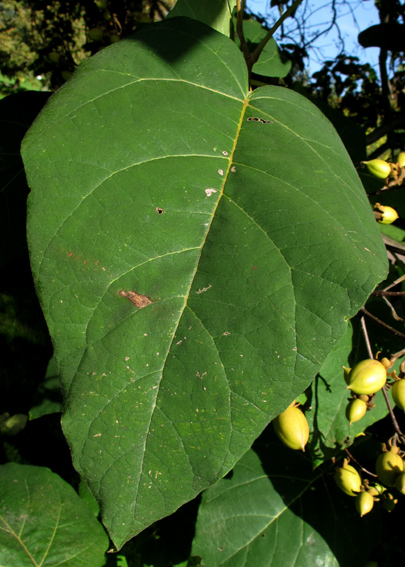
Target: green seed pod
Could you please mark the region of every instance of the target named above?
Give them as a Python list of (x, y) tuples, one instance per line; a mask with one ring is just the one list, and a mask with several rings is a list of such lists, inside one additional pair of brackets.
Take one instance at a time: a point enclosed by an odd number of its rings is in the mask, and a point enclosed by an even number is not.
[(387, 377), (386, 367), (378, 361), (373, 359), (367, 359), (356, 364), (349, 374), (349, 385), (346, 387), (355, 393), (361, 395), (371, 395), (377, 392), (385, 385)]
[(392, 223), (399, 218), (399, 216), (395, 209), (389, 206), (378, 205), (378, 211), (382, 212), (382, 216), (378, 221), (379, 223), (386, 224), (390, 224)]
[(283, 443), (292, 449), (305, 451), (305, 446), (308, 441), (309, 435), (309, 428), (308, 423), (302, 411), (300, 411), (297, 407), (291, 406), (273, 420), (273, 424), (276, 434)]
[(400, 493), (401, 491), (401, 494), (405, 495), (405, 472), (401, 473), (395, 480), (395, 486)]
[(359, 399), (351, 400), (346, 408), (346, 417), (348, 420), (350, 425), (360, 420), (365, 414), (367, 410), (367, 404), (363, 400)]
[(60, 55), (58, 52), (50, 52), (48, 55), (48, 57), (49, 61), (55, 64), (57, 64), (59, 61), (61, 56)]
[(349, 378), (351, 370), (350, 368), (347, 368), (343, 366), (344, 372), (343, 377), (344, 375), (344, 379), (347, 385), (349, 384)]
[(375, 485), (369, 488), (367, 492), (373, 496), (373, 497), (377, 497), (381, 496), (383, 492), (387, 490), (384, 486), (378, 483), (375, 483)]
[(379, 159), (375, 159), (373, 160), (360, 162), (366, 166), (370, 173), (377, 177), (381, 179), (385, 179), (390, 176), (391, 171), (391, 167), (389, 163), (383, 160)]
[(358, 494), (355, 501), (356, 510), (358, 511), (361, 517), (370, 512), (374, 505), (374, 500), (371, 494), (367, 492), (363, 492)]
[(405, 152), (401, 152), (398, 156), (397, 161), (398, 164), (401, 168), (405, 166)]
[(101, 41), (103, 38), (103, 30), (97, 27), (95, 28), (91, 28), (88, 32), (88, 36), (91, 40), (96, 41)]
[(393, 495), (388, 493), (382, 504), (385, 509), (389, 512), (392, 512), (394, 509), (398, 501), (398, 499), (394, 499)]
[(391, 391), (392, 393), (392, 397), (397, 407), (398, 407), (404, 411), (405, 411), (405, 380), (401, 378), (401, 380), (395, 382), (392, 387)]
[(362, 483), (361, 478), (359, 474), (355, 468), (349, 465), (345, 465), (345, 466), (336, 470), (334, 476), (335, 481), (340, 489), (347, 494), (354, 497), (360, 492)]
[(395, 485), (396, 479), (403, 471), (404, 468), (403, 461), (399, 455), (391, 450), (383, 453), (377, 458), (376, 465), (376, 472), (380, 481), (387, 486), (392, 487)]
[(383, 357), (380, 361), (386, 369), (390, 368), (392, 365), (389, 359), (385, 357)]
[(72, 77), (72, 72), (68, 71), (69, 70), (65, 70), (61, 72), (61, 75), (64, 80), (67, 81)]

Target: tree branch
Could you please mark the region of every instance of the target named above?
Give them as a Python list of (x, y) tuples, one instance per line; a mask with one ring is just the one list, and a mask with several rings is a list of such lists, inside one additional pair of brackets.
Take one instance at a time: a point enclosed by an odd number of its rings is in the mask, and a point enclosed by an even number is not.
[(366, 136), (366, 144), (368, 145), (372, 144), (377, 141), (382, 137), (386, 135), (392, 131), (398, 128), (405, 123), (405, 114), (396, 114), (386, 121), (380, 126)]
[(295, 0), (292, 5), (288, 8), (269, 31), (264, 39), (260, 43), (251, 55), (252, 61), (252, 66), (258, 59), (261, 53), (268, 42), (273, 36), (279, 27), (283, 24), (284, 20), (288, 18), (292, 12), (294, 12), (302, 2), (304, 0)]
[(359, 310), (363, 313), (363, 314), (377, 323), (393, 334), (404, 340), (405, 340), (405, 334), (404, 334), (392, 327), (388, 325), (375, 316), (368, 312), (364, 307)]

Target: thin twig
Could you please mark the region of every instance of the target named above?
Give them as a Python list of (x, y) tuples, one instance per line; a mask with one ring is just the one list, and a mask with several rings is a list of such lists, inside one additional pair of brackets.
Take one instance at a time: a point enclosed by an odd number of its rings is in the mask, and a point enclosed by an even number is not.
[(396, 360), (405, 354), (405, 348), (403, 349), (402, 349), (396, 353), (392, 354), (390, 358), (391, 365), (393, 365)]
[(364, 315), (371, 319), (390, 332), (400, 338), (404, 340), (405, 340), (405, 334), (404, 334), (392, 327), (388, 325), (375, 316), (370, 313), (363, 307), (360, 310)]
[(403, 321), (403, 320), (397, 313), (394, 307), (391, 303), (387, 298), (388, 297), (384, 297), (382, 298), (387, 305), (391, 311), (392, 316), (395, 320), (399, 321)]
[(393, 283), (392, 283), (385, 288), (384, 287), (384, 291), (387, 291), (399, 283), (400, 283), (405, 280), (405, 275), (398, 277)]
[(364, 338), (369, 356), (370, 360), (374, 358), (370, 343), (366, 325), (364, 316), (361, 316), (360, 321), (361, 326)]
[(286, 10), (269, 31), (265, 37), (260, 43), (251, 55), (252, 62), (252, 66), (258, 59), (261, 53), (268, 42), (272, 38), (274, 34), (277, 30), (290, 15), (292, 13), (296, 10), (303, 0), (295, 0), (295, 2)]
[(383, 296), (403, 296), (405, 295), (405, 291), (394, 292), (382, 290), (376, 290), (372, 292), (373, 295), (385, 297)]
[(390, 415), (394, 428), (402, 443), (404, 443), (405, 441), (404, 435), (400, 429), (397, 421), (393, 411), (387, 394), (386, 387), (385, 385), (382, 389), (382, 392), (384, 396)]
[[(395, 430), (403, 443), (405, 439), (400, 429), (392, 409), (386, 390), (386, 385), (382, 389), (382, 390), (391, 419)], [(367, 348), (370, 358), (374, 358), (371, 348), (364, 316), (362, 316), (360, 320), (363, 333)], [(362, 311), (366, 313), (363, 307)]]
[(373, 473), (372, 473), (363, 467), (352, 455), (348, 450), (348, 449), (344, 448), (345, 451), (351, 460), (352, 460), (357, 464), (360, 469), (369, 475), (375, 477), (377, 477), (377, 475)]

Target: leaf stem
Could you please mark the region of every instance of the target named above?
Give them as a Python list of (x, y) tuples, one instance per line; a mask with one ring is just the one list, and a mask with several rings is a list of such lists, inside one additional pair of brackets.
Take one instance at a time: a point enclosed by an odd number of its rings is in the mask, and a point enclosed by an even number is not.
[(363, 467), (352, 455), (349, 451), (349, 450), (345, 448), (344, 450), (352, 461), (353, 461), (357, 464), (360, 469), (369, 475), (377, 478), (377, 475), (373, 473), (372, 473)]
[(384, 396), (387, 407), (388, 408), (393, 426), (402, 444), (403, 442), (404, 444), (405, 440), (404, 435), (400, 429), (392, 408), (390, 403), (386, 389), (386, 385), (382, 388), (382, 392)]
[(366, 325), (364, 315), (360, 317), (360, 322), (364, 338), (369, 356), (372, 360), (374, 358), (370, 343)]
[(260, 43), (251, 55), (252, 67), (259, 57), (265, 46), (285, 20), (287, 18), (296, 10), (303, 0), (295, 0), (291, 6), (286, 10), (269, 31), (265, 37)]
[[(384, 396), (387, 407), (388, 408), (393, 426), (401, 442), (404, 443), (405, 439), (400, 429), (397, 421), (392, 409), (387, 393), (385, 385), (382, 389), (383, 396)], [(361, 326), (363, 334), (366, 344), (368, 352), (370, 358), (374, 358), (373, 355), (369, 339), (364, 315), (362, 315), (360, 319)], [(365, 314), (371, 315), (363, 307), (361, 310)], [(374, 319), (379, 320), (373, 316), (370, 316)], [(346, 449), (345, 450), (350, 456), (350, 455)]]
[(364, 315), (371, 319), (390, 332), (400, 338), (404, 340), (405, 340), (405, 334), (404, 334), (392, 327), (385, 323), (375, 316), (368, 312), (364, 307), (359, 310), (364, 314)]
[(372, 292), (373, 295), (385, 297), (383, 296), (403, 296), (405, 295), (405, 291), (396, 291), (398, 292), (392, 291), (380, 290), (376, 290)]
[(246, 40), (244, 35), (243, 24), (243, 17), (245, 9), (245, 4), (246, 0), (237, 0), (237, 17), (236, 28), (239, 39), (241, 46), (242, 53), (243, 53), (248, 70), (249, 82), (250, 86), (250, 79), (252, 67), (253, 67), (252, 56), (247, 45)]

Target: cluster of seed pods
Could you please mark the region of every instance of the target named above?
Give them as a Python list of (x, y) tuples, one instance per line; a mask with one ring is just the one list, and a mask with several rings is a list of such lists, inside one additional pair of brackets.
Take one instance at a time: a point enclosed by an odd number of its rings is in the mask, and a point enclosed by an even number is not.
[(355, 498), (355, 506), (361, 518), (372, 510), (376, 501), (380, 501), (385, 509), (389, 512), (393, 510), (399, 499), (391, 492), (390, 488), (396, 488), (401, 494), (405, 495), (405, 482), (404, 461), (397, 446), (393, 446), (388, 450), (383, 445), (383, 451), (378, 457), (375, 465), (378, 481), (372, 485), (367, 480), (363, 481), (359, 473), (356, 468), (348, 464), (349, 460), (345, 459), (342, 466), (335, 469), (334, 479), (339, 488), (346, 494)]
[[(385, 180), (385, 188), (402, 185), (405, 178), (405, 152), (401, 152), (397, 157), (395, 163), (390, 163), (381, 159), (376, 159), (361, 162), (373, 176)], [(374, 214), (377, 221), (383, 224), (391, 224), (400, 217), (394, 208), (376, 203), (374, 206)]]
[[(359, 473), (356, 468), (350, 465), (347, 459), (343, 461), (343, 466), (336, 468), (334, 478), (340, 489), (347, 494), (356, 498), (355, 503), (357, 510), (362, 517), (371, 511), (375, 501), (381, 501), (384, 508), (389, 512), (393, 510), (399, 499), (389, 489), (396, 488), (400, 493), (405, 495), (405, 476), (404, 453), (393, 443), (388, 450), (383, 443), (383, 451), (377, 458), (375, 466), (378, 482), (372, 485), (367, 480), (363, 482)], [(352, 369), (344, 369), (344, 377), (348, 387), (354, 395), (346, 409), (346, 416), (350, 423), (357, 421), (363, 417), (367, 410), (373, 408), (372, 401), (374, 394), (386, 385), (387, 379), (387, 371), (391, 364), (388, 359), (384, 358), (380, 361), (372, 359), (362, 360)], [(399, 378), (394, 371), (388, 374), (394, 381), (391, 389), (392, 397), (396, 405), (405, 412), (405, 379), (401, 370)]]
[(344, 368), (344, 378), (348, 388), (353, 394), (346, 409), (346, 416), (350, 424), (359, 421), (365, 414), (367, 410), (373, 407), (372, 401), (374, 394), (383, 388), (387, 380), (387, 369), (391, 364), (388, 359), (384, 358), (380, 361), (373, 359), (367, 359), (358, 363), (351, 369)]

